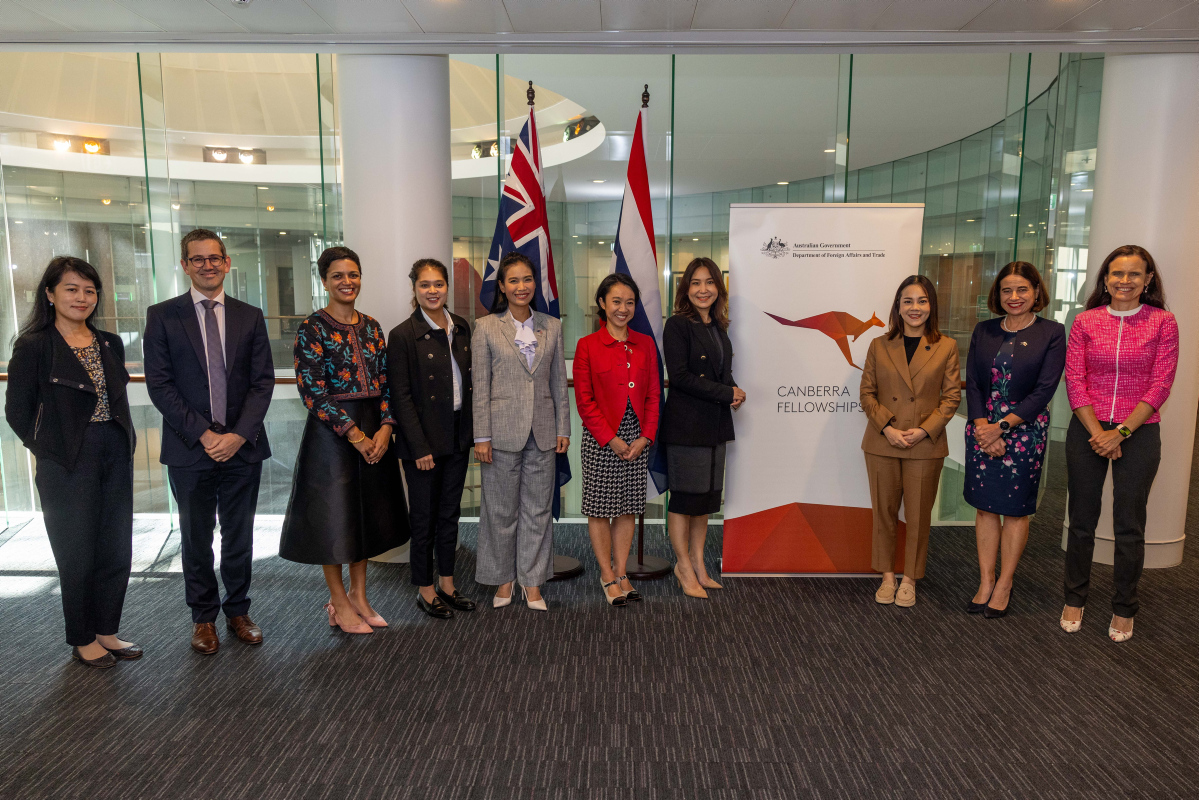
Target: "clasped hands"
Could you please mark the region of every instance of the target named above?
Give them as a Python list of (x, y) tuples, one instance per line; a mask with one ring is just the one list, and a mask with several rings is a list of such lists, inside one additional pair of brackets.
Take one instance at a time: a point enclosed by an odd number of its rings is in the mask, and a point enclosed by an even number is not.
[(626, 443), (619, 437), (615, 437), (609, 441), (607, 446), (614, 451), (619, 458), (626, 461), (632, 461), (636, 460), (650, 443), (648, 439), (644, 437), (639, 437), (631, 443)]
[(376, 464), (387, 451), (390, 444), (392, 430), (390, 424), (383, 424), (373, 437), (369, 437), (356, 426), (345, 433), (347, 438), (368, 464)]
[(1122, 454), (1121, 447), (1124, 438), (1117, 428), (1109, 430), (1101, 430), (1089, 438), (1089, 443), (1096, 454), (1112, 460), (1120, 458)]
[(733, 387), (733, 400), (730, 405), (733, 410), (737, 410), (744, 402), (746, 398), (745, 392), (740, 387)]
[(981, 449), (985, 454), (994, 458), (1002, 457), (1006, 452), (1006, 443), (1003, 437), (1003, 432), (998, 423), (991, 423), (983, 419), (974, 420), (975, 427), (974, 436)]
[(244, 437), (236, 433), (219, 434), (211, 430), (205, 430), (200, 437), (200, 442), (206, 453), (214, 462), (221, 463), (227, 461), (235, 454), (246, 441)]
[(900, 431), (889, 425), (883, 429), (883, 433), (891, 445), (903, 449), (909, 449), (928, 436), (927, 432), (922, 428), (918, 427), (906, 430)]

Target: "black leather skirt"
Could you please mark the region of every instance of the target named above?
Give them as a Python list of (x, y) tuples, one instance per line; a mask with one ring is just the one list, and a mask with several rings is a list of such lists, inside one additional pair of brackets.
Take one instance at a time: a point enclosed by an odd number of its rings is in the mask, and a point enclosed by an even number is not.
[[(394, 444), (378, 463), (370, 466), (344, 436), (337, 435), (329, 426), (310, 414), (306, 422), (293, 475), (292, 489), (282, 530), (279, 555), (289, 561), (310, 564), (348, 564), (376, 556), (407, 542), (410, 536), (408, 514)], [(366, 435), (373, 435), (380, 427), (380, 401), (376, 398), (340, 401), (340, 405)]]

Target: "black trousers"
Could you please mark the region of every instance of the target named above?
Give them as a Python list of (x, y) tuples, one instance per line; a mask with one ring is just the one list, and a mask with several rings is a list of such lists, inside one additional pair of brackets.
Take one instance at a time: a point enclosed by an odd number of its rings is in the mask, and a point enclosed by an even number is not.
[(413, 460), (402, 460), (409, 496), (409, 518), (412, 530), (410, 548), (411, 581), (415, 586), (428, 586), (434, 584), (434, 574), (452, 577), (454, 573), (461, 499), (468, 467), (470, 451), (466, 450), (454, 454), (435, 458), (433, 470), (419, 470)]
[[(1135, 433), (1121, 444), (1121, 458), (1110, 460), (1099, 456), (1091, 449), (1086, 428), (1075, 416), (1069, 425), (1066, 443), (1069, 501), (1069, 524), (1065, 565), (1065, 603), (1073, 607), (1083, 607), (1087, 600), (1093, 556), (1095, 532), (1100, 517), (1103, 487), (1110, 464), (1113, 480), (1114, 575), (1115, 594), (1112, 604), (1115, 615), (1133, 618), (1138, 610), (1137, 586), (1143, 570), (1148, 496), (1160, 462), (1161, 448), (1159, 424), (1143, 424)], [(1106, 431), (1117, 426), (1111, 423), (1100, 422)]]
[[(228, 618), (247, 614), (250, 606), (249, 590), (252, 562), (253, 527), (262, 467), (261, 463), (247, 463), (236, 455), (228, 461), (217, 464), (206, 456), (195, 465), (187, 467), (168, 467), (168, 475), (179, 513), (186, 601), (192, 611), (193, 623), (214, 622), (221, 609)], [(214, 568), (213, 541), (215, 524), (219, 517), (221, 528), (221, 578), (227, 595), (222, 605)]]
[(41, 501), (45, 525), (59, 574), (67, 645), (84, 646), (93, 643), (97, 635), (117, 635), (131, 569), (133, 506), (133, 464), (126, 432), (117, 422), (89, 423), (74, 471), (46, 458), (38, 461), (35, 481)]

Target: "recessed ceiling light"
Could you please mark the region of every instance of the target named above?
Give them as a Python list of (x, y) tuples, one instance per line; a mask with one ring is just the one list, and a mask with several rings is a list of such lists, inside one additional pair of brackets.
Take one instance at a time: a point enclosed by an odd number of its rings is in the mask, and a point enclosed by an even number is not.
[(107, 206), (111, 204), (111, 199), (109, 198), (101, 198), (101, 200), (102, 204)]
[(69, 150), (71, 143), (69, 139), (59, 137), (53, 140), (53, 145), (54, 149), (61, 152)]
[(692, 241), (699, 241), (699, 238), (693, 238)]
[(269, 188), (270, 187), (262, 186), (258, 186), (257, 189), (262, 190), (268, 190)]
[(596, 179), (591, 182), (598, 184), (601, 184), (605, 182), (604, 180), (603, 180)]
[(787, 185), (790, 183), (787, 181), (781, 181), (776, 184), (778, 185)]
[(274, 205), (267, 205), (267, 208), (266, 206), (268, 212), (272, 212), (276, 209)]
[(826, 149), (825, 148), (824, 153), (834, 153), (835, 151), (835, 149)]
[(279, 234), (280, 235), (282, 236), (287, 235), (287, 232), (285, 231), (280, 231)]
[(603, 241), (598, 241), (597, 244), (602, 245), (606, 243)]
[(172, 209), (177, 210), (181, 209), (180, 208), (180, 204), (176, 203), (172, 203), (171, 205)]

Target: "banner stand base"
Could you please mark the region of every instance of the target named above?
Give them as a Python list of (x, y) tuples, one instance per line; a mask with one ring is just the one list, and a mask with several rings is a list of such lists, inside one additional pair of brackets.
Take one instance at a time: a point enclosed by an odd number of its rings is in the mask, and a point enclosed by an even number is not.
[[(810, 578), (854, 578), (859, 579), (868, 578), (881, 580), (882, 573), (842, 573), (820, 572), (794, 573), (739, 573), (721, 572), (721, 578), (762, 578), (785, 577)], [(902, 573), (896, 573), (897, 577), (902, 577)]]
[(643, 580), (661, 578), (671, 572), (673, 567), (672, 562), (665, 559), (652, 556), (640, 556), (629, 561), (626, 566), (626, 572), (629, 577)]
[(584, 569), (579, 560), (566, 556), (556, 555), (554, 558), (554, 573), (550, 580), (555, 581), (568, 579), (583, 574)]

